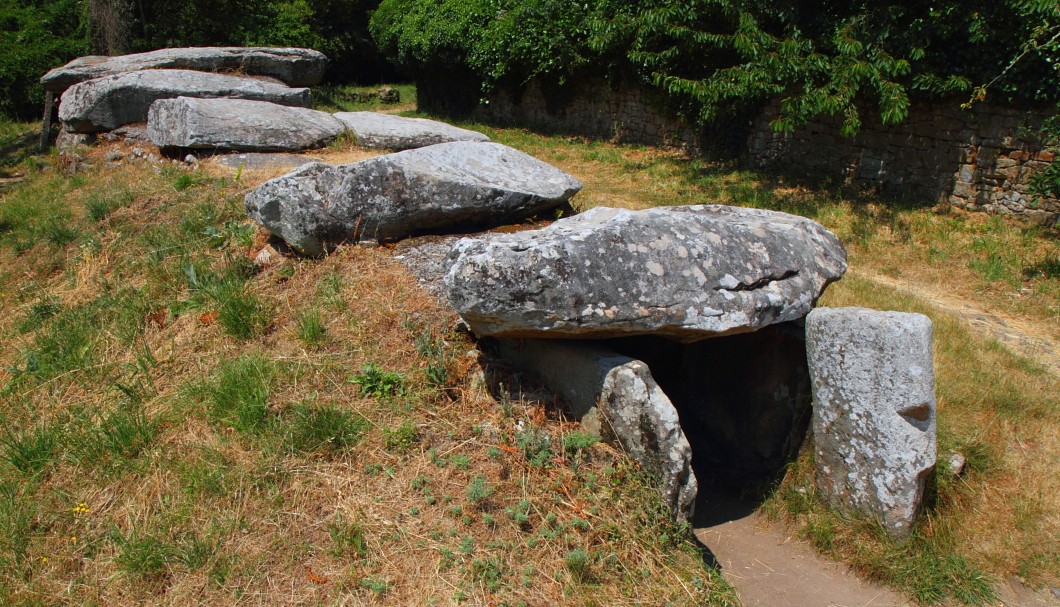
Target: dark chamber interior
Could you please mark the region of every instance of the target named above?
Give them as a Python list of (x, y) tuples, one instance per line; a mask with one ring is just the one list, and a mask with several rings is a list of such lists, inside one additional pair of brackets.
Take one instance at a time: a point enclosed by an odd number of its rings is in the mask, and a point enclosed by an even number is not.
[(805, 347), (805, 332), (801, 321), (769, 326), (756, 332), (731, 335), (684, 344), (654, 335), (608, 340), (608, 346), (624, 355), (641, 360), (649, 366), (653, 376), (678, 411), (683, 429), (693, 449), (693, 467), (700, 485), (701, 496), (707, 499), (721, 495), (743, 501), (756, 501), (783, 476), (786, 464), (796, 457), (809, 425), (812, 397)]

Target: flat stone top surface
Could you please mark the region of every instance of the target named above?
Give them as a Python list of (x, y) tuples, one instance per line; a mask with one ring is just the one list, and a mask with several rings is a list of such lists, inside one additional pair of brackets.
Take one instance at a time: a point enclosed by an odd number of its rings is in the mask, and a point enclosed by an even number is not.
[(360, 145), (367, 147), (375, 147), (399, 150), (422, 147), (439, 143), (459, 141), (489, 141), (488, 137), (481, 133), (456, 127), (443, 122), (425, 119), (404, 117), (374, 112), (341, 112), (333, 115), (338, 119), (344, 122), (357, 138)]
[(309, 86), (320, 82), (326, 69), (327, 57), (315, 50), (300, 48), (241, 47), (187, 47), (163, 49), (142, 53), (117, 56), (88, 56), (79, 58), (49, 71), (40, 80), (48, 91), (61, 92), (73, 85), (86, 80), (133, 71), (149, 69), (189, 69), (203, 71), (241, 71), (247, 74), (270, 76), (278, 79), (292, 86)]
[(519, 337), (611, 337), (620, 335), (659, 334), (687, 341), (758, 329), (769, 324), (794, 320), (806, 316), (827, 284), (843, 276), (846, 254), (838, 239), (815, 221), (779, 212), (717, 205), (657, 208), (639, 211), (601, 207), (555, 222), (546, 229), (462, 239), (448, 255), (452, 265), (445, 279), (451, 303), (477, 334)]

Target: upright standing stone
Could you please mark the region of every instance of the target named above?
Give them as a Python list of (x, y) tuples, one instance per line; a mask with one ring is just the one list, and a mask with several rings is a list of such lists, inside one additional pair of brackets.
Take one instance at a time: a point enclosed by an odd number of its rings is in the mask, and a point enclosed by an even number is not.
[(861, 308), (817, 308), (806, 319), (807, 351), (814, 396), (813, 429), (816, 455), (815, 462), (819, 490), (832, 507), (856, 510), (879, 519), (892, 536), (907, 536), (922, 505), (925, 484), (936, 463), (936, 427), (931, 320), (920, 314), (875, 311)]

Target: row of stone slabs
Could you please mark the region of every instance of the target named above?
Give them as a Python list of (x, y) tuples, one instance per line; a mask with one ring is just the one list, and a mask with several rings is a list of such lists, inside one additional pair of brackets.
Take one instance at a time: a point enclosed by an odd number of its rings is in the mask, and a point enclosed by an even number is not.
[[(812, 309), (825, 287), (846, 272), (845, 251), (835, 236), (809, 219), (772, 211), (707, 205), (634, 211), (598, 207), (534, 231), (486, 234), (457, 241), (438, 264), (448, 300), (478, 337), (494, 339), (499, 356), (536, 375), (561, 396), (587, 428), (618, 444), (658, 479), (665, 499), (677, 517), (689, 517), (698, 488), (692, 455), (743, 479), (773, 475), (795, 456), (812, 416), (818, 481), (823, 495), (838, 508), (854, 508), (881, 519), (892, 534), (905, 535), (913, 525), (935, 457), (934, 392), (929, 321), (922, 315), (852, 309)], [(343, 242), (386, 242), (424, 231), (449, 233), (468, 223), (500, 224), (564, 204), (581, 186), (574, 178), (530, 156), (498, 144), (456, 142), (386, 155), (346, 166), (306, 165), (260, 186), (245, 198), (249, 215), (303, 253), (321, 255)]]
[[(488, 141), (484, 135), (442, 123), (366, 112), (346, 112), (333, 115), (311, 109), (310, 85), (320, 82), (328, 61), (321, 53), (309, 49), (246, 47), (196, 48), (192, 47), (113, 57), (82, 57), (47, 73), (41, 80), (50, 96), (61, 95), (59, 117), (67, 134), (91, 134), (147, 122), (147, 136), (159, 148), (244, 151), (296, 151), (320, 147), (345, 134), (351, 134), (361, 146), (399, 150), (449, 141)], [(50, 131), (51, 107), (45, 110), (45, 134)]]

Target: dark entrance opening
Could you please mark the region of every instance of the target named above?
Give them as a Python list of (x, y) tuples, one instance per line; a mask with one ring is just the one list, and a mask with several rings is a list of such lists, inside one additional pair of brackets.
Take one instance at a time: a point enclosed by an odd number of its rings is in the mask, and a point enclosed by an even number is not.
[(695, 527), (708, 526), (750, 514), (782, 478), (787, 464), (794, 460), (805, 437), (810, 420), (812, 395), (805, 348), (805, 331), (801, 321), (769, 326), (755, 332), (726, 336), (685, 344), (654, 335), (607, 340), (608, 346), (624, 355), (644, 361), (679, 413), (683, 430), (691, 445), (693, 469), (699, 483)]

